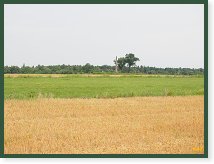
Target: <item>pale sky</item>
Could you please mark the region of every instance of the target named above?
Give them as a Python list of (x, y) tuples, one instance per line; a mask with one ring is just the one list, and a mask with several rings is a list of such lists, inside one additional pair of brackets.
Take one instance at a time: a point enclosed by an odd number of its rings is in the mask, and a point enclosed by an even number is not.
[(95, 65), (114, 65), (113, 61), (116, 56), (121, 57), (128, 53), (134, 53), (140, 60), (137, 65), (153, 66), (158, 67), (179, 67), (200, 68), (204, 68), (204, 6), (201, 4), (139, 4), (135, 5), (125, 4), (110, 4), (106, 5), (94, 4), (66, 4), (62, 5), (54, 4), (50, 5), (40, 4), (33, 5), (23, 4), (8, 4), (4, 6), (4, 59), (5, 65), (33, 65), (55, 65), (59, 64), (82, 65), (89, 63)]

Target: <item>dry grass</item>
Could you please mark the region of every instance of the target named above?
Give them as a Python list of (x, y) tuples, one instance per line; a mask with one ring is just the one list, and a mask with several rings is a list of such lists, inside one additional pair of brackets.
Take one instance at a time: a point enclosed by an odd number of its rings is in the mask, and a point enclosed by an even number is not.
[(203, 96), (189, 96), (184, 97), (143, 97), (127, 98), (105, 99), (47, 99), (25, 100), (5, 100), (5, 154), (43, 153), (72, 154), (111, 153), (115, 154), (136, 153), (145, 154), (149, 153), (154, 154), (179, 153), (203, 153), (204, 137), (204, 106)]
[(6, 78), (10, 78), (25, 77), (50, 77), (55, 78), (62, 77), (66, 77), (66, 75), (64, 74), (5, 74), (4, 77)]

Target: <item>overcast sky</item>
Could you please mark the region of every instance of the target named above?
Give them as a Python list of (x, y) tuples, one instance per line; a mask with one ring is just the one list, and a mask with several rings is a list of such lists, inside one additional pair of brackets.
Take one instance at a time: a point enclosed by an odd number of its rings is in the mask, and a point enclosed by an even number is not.
[(5, 65), (35, 65), (41, 64), (46, 65), (66, 64), (75, 65), (82, 65), (88, 63), (95, 65), (114, 65), (113, 61), (116, 56), (121, 57), (128, 53), (133, 53), (141, 59), (136, 65), (141, 65), (161, 67), (184, 67), (195, 68), (204, 67), (204, 6), (199, 4), (195, 5), (164, 5), (147, 5), (143, 4), (139, 5), (93, 5), (76, 5), (72, 4), (60, 5), (24, 5), (20, 4), (16, 5), (5, 5), (4, 10), (4, 49)]

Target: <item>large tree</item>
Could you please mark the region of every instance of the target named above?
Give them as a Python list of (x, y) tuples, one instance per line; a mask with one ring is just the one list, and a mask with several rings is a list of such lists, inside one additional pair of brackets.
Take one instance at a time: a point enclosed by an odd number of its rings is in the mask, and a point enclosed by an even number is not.
[(125, 56), (125, 63), (129, 64), (128, 65), (129, 71), (130, 73), (130, 70), (131, 66), (135, 65), (138, 60), (139, 62), (139, 58), (135, 57), (135, 55), (131, 53), (127, 54)]
[[(117, 59), (117, 64), (119, 69), (122, 70), (126, 63), (125, 58), (123, 57), (121, 57)], [(116, 60), (114, 60), (115, 65), (116, 64)]]

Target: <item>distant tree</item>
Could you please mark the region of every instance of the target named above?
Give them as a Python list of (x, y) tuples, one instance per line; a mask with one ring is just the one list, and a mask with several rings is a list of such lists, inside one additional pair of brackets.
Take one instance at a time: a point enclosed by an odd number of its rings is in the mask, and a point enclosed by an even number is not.
[(82, 68), (84, 73), (92, 73), (93, 71), (93, 65), (89, 64), (91, 63), (86, 63)]
[(48, 67), (44, 67), (42, 71), (42, 74), (51, 74), (51, 71)]
[(50, 68), (46, 67), (48, 66), (41, 65), (39, 65), (35, 67), (35, 73), (38, 74), (48, 74), (52, 73)]
[(10, 74), (11, 72), (10, 67), (8, 66), (4, 66), (4, 74)]
[(135, 65), (138, 60), (139, 62), (139, 58), (135, 57), (135, 55), (131, 53), (127, 54), (125, 56), (125, 63), (129, 64), (128, 65), (128, 69), (129, 67), (128, 71), (130, 72), (130, 70), (131, 66)]
[[(117, 59), (117, 64), (119, 69), (122, 70), (126, 63), (126, 62), (124, 57), (121, 57)], [(115, 65), (116, 63), (116, 61), (114, 60)]]
[(26, 67), (24, 63), (23, 65), (20, 69), (20, 73), (25, 74), (29, 74), (33, 73), (33, 68), (28, 66), (27, 65)]
[(10, 69), (10, 73), (13, 74), (20, 73), (20, 68), (17, 66), (11, 66)]

